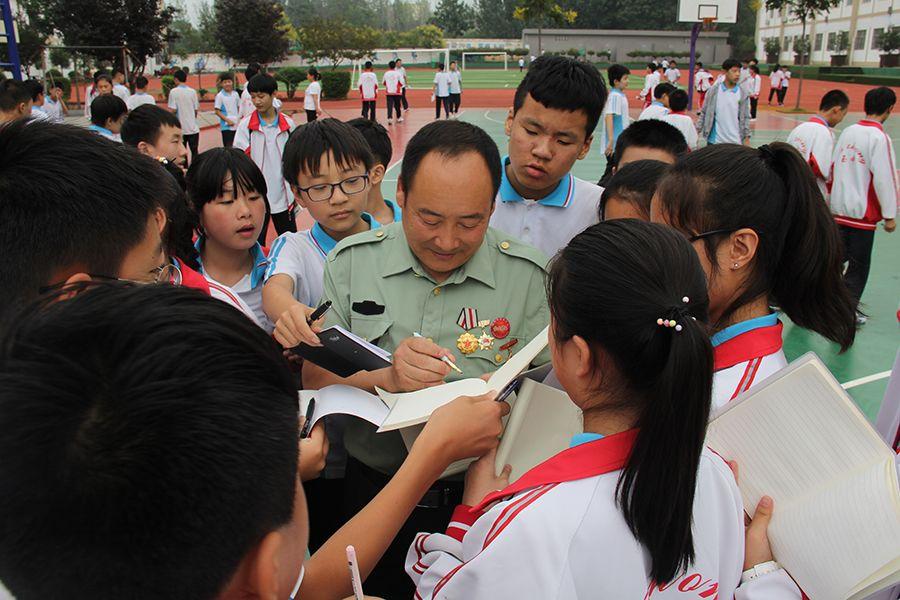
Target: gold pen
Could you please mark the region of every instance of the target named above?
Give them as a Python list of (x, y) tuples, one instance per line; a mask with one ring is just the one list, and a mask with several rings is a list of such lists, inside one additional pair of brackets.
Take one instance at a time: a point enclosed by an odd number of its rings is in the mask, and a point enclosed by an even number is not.
[[(452, 369), (458, 373), (462, 375), (463, 373), (459, 367), (447, 356), (442, 356), (441, 361), (448, 365)], [(424, 337), (419, 333), (414, 331), (413, 336), (415, 337), (420, 338)]]

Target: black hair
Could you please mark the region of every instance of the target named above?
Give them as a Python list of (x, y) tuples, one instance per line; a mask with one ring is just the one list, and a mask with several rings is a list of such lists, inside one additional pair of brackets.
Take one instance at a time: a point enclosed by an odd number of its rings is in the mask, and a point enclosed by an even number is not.
[(677, 89), (674, 85), (666, 82), (663, 82), (656, 85), (654, 89), (654, 98), (658, 100), (665, 96), (670, 94)]
[(836, 106), (838, 106), (843, 109), (848, 108), (850, 101), (848, 95), (843, 91), (839, 89), (835, 89), (827, 92), (820, 101), (819, 110), (824, 112)]
[(760, 70), (757, 64), (752, 64), (750, 65), (749, 66), (749, 70), (755, 74), (759, 74)]
[(62, 83), (57, 79), (52, 79), (51, 77), (50, 89), (54, 89), (58, 88), (60, 89), (64, 89)]
[(21, 314), (0, 347), (0, 418), (6, 426), (0, 435), (3, 457), (0, 472), (0, 579), (19, 598), (50, 598), (64, 590), (72, 598), (161, 598), (202, 600), (217, 598), (245, 557), (265, 536), (291, 522), (297, 483), (298, 444), (296, 387), (276, 342), (235, 308), (192, 289), (170, 285), (129, 285), (108, 283), (89, 285), (69, 300), (33, 305)]
[(392, 60), (388, 62), (388, 68), (390, 69), (394, 69), (396, 65), (396, 61)]
[(439, 62), (436, 67), (439, 71), (443, 71), (445, 67), (444, 63), (440, 62)]
[(129, 113), (122, 125), (121, 136), (124, 143), (136, 147), (141, 141), (154, 145), (158, 142), (163, 127), (167, 126), (181, 129), (180, 122), (175, 114), (158, 106), (147, 104), (136, 108)]
[(307, 72), (308, 75), (312, 75), (314, 80), (317, 81), (321, 79), (321, 75), (318, 70), (314, 67), (310, 67)]
[(845, 350), (853, 343), (855, 334), (855, 303), (842, 277), (842, 246), (838, 230), (817, 186), (813, 173), (797, 150), (785, 143), (775, 142), (757, 149), (729, 144), (701, 149), (681, 158), (659, 186), (660, 207), (668, 222), (689, 235), (719, 230), (724, 232), (704, 238), (705, 251), (714, 267), (717, 246), (734, 230), (750, 228), (759, 236), (759, 243), (742, 290), (712, 326), (720, 330), (739, 308), (761, 297), (777, 305), (795, 324), (819, 333)]
[(686, 110), (688, 103), (688, 95), (686, 91), (681, 89), (674, 89), (669, 95), (669, 107), (672, 112), (680, 112)]
[(364, 67), (365, 69), (369, 69), (373, 68), (373, 64), (372, 61), (368, 60), (364, 63)]
[(864, 108), (866, 115), (879, 115), (883, 114), (892, 108), (896, 103), (896, 94), (892, 89), (882, 86), (870, 90), (866, 93), (864, 103)]
[(387, 169), (390, 164), (393, 152), (391, 140), (387, 131), (380, 123), (364, 118), (360, 117), (348, 121), (348, 124), (360, 132), (368, 144), (372, 152), (376, 164), (381, 164)]
[(39, 81), (35, 79), (29, 79), (24, 82), (30, 93), (32, 101), (36, 101), (41, 94), (42, 96), (45, 92), (43, 84)]
[(501, 165), (499, 151), (495, 142), (484, 130), (467, 122), (450, 120), (432, 122), (419, 130), (408, 142), (401, 165), (399, 183), (407, 193), (411, 190), (413, 181), (423, 159), (432, 152), (438, 153), (442, 158), (453, 158), (468, 152), (475, 152), (483, 159), (492, 179), (493, 192), (492, 201), (498, 192), (501, 179)]
[(105, 127), (107, 120), (117, 120), (128, 112), (127, 104), (119, 97), (113, 94), (97, 96), (91, 103), (91, 122), (96, 125)]
[(703, 63), (701, 62), (696, 62), (695, 65), (697, 68), (701, 68), (703, 67)]
[(449, 64), (451, 65), (456, 64), (457, 64), (457, 61), (455, 60), (451, 60)]
[[(628, 527), (650, 555), (649, 577), (658, 584), (669, 582), (693, 561), (695, 554), (692, 527), (695, 487), (711, 403), (713, 352), (705, 325), (708, 303), (705, 274), (691, 245), (680, 233), (660, 225), (633, 219), (623, 219), (597, 223), (575, 237), (552, 261), (548, 282), (548, 297), (556, 344), (578, 336), (588, 343), (599, 358), (594, 367), (599, 389), (606, 391), (614, 405), (608, 408), (636, 412), (636, 440), (618, 481), (616, 495)], [(656, 324), (659, 318), (675, 320), (680, 329)]]
[(264, 73), (260, 73), (252, 77), (247, 84), (247, 90), (251, 93), (263, 93), (271, 95), (274, 95), (277, 90), (278, 86), (277, 82), (274, 77)]
[(235, 195), (241, 190), (245, 192), (256, 192), (265, 197), (267, 192), (266, 181), (260, 169), (247, 154), (234, 148), (214, 148), (201, 153), (193, 162), (187, 172), (186, 179), (187, 191), (191, 206), (198, 216), (202, 212), (203, 206), (222, 195), (225, 179), (230, 175)]
[(657, 68), (657, 64), (654, 62), (648, 62), (647, 65), (648, 70), (653, 71), (655, 71)]
[(673, 59), (674, 60), (670, 60), (669, 65), (671, 67), (677, 65), (677, 61)]
[(645, 119), (633, 123), (620, 134), (615, 145), (613, 166), (618, 167), (619, 161), (624, 154), (626, 149), (633, 146), (655, 148), (668, 152), (676, 158), (688, 153), (688, 147), (683, 134), (675, 127), (668, 123), (657, 119)]
[(16, 109), (19, 104), (26, 103), (31, 99), (31, 91), (28, 86), (24, 82), (12, 79), (0, 80), (0, 110), (6, 112), (10, 112)]
[(590, 136), (596, 127), (604, 107), (608, 93), (606, 85), (598, 70), (592, 64), (560, 56), (541, 56), (532, 63), (516, 90), (513, 107), (514, 115), (522, 107), (527, 96), (548, 108), (574, 112), (582, 110), (587, 118), (585, 129), (586, 136)]
[(112, 70), (111, 75), (113, 78), (117, 75), (120, 74), (125, 75), (125, 72), (120, 68), (117, 67)]
[(624, 65), (618, 64), (612, 64), (607, 71), (607, 75), (609, 82), (611, 88), (626, 75), (630, 74), (630, 69)]
[(256, 62), (252, 62), (247, 65), (244, 71), (245, 79), (248, 81), (258, 74), (259, 74), (261, 68), (260, 64)]
[(145, 76), (141, 75), (135, 79), (135, 89), (146, 89), (149, 84), (148, 80)]
[(94, 82), (95, 88), (97, 83), (101, 80), (107, 81), (111, 86), (113, 83), (111, 76), (107, 73), (103, 71), (98, 71), (94, 77)]
[(145, 237), (148, 220), (156, 209), (167, 205), (178, 192), (153, 159), (142, 155), (134, 149), (108, 140), (84, 128), (61, 124), (19, 120), (0, 128), (0, 253), (3, 265), (0, 269), (0, 318), (38, 295), (40, 287), (60, 283), (52, 280), (62, 270), (73, 265), (87, 273), (115, 277), (125, 255)]
[(729, 58), (722, 62), (722, 71), (727, 71), (735, 67), (741, 67), (741, 63), (737, 60), (733, 58)]
[(187, 81), (187, 75), (184, 70), (178, 69), (173, 74), (174, 79), (179, 82), (183, 83)]
[(783, 66), (778, 63), (776, 63), (774, 67), (774, 71), (776, 71), (782, 68), (782, 67)]
[(606, 184), (601, 196), (599, 208), (599, 217), (601, 221), (605, 219), (605, 208), (609, 200), (613, 198), (630, 204), (640, 212), (644, 220), (650, 221), (650, 209), (651, 201), (660, 180), (669, 169), (670, 165), (661, 161), (651, 160), (640, 160), (626, 164), (616, 171)]
[(298, 176), (303, 170), (315, 176), (320, 175), (323, 162), (329, 153), (337, 166), (348, 167), (355, 163), (361, 163), (367, 172), (373, 167), (374, 160), (368, 144), (363, 136), (358, 130), (346, 123), (333, 118), (326, 118), (307, 123), (297, 128), (290, 136), (284, 147), (282, 164), (284, 179), (293, 186), (298, 186)]
[(234, 81), (235, 77), (234, 73), (230, 71), (219, 73), (218, 80), (220, 82), (227, 80)]

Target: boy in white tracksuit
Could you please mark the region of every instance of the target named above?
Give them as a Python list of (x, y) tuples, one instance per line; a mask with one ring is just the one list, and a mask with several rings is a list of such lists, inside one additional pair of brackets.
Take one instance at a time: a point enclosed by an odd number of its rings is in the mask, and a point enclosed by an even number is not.
[(843, 91), (835, 89), (826, 93), (821, 100), (818, 114), (793, 129), (787, 138), (787, 142), (796, 148), (803, 156), (810, 166), (815, 176), (823, 198), (828, 199), (835, 139), (833, 130), (846, 116), (849, 104), (849, 98)]
[(833, 182), (830, 206), (841, 233), (848, 263), (845, 281), (857, 300), (861, 297), (867, 281), (876, 226), (883, 219), (885, 232), (895, 231), (898, 196), (894, 149), (890, 137), (884, 132), (882, 124), (888, 119), (896, 101), (895, 92), (886, 86), (870, 90), (865, 97), (866, 118), (844, 130), (837, 143), (833, 159)]

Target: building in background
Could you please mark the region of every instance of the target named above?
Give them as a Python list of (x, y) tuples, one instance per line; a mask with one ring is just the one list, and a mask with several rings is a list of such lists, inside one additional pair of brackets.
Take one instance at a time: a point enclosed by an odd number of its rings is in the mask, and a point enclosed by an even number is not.
[[(892, 26), (900, 25), (896, 13), (900, 8), (900, 0), (841, 0), (839, 5), (827, 13), (819, 15), (806, 24), (811, 46), (809, 54), (811, 64), (831, 64), (833, 55), (846, 56), (846, 64), (850, 66), (869, 67), (879, 67), (880, 53), (877, 47), (879, 36)], [(765, 44), (767, 39), (774, 38), (780, 40), (781, 50), (776, 61), (793, 65), (802, 24), (787, 11), (766, 10), (764, 6), (757, 12), (757, 32), (756, 37), (757, 55), (762, 60), (766, 59)], [(848, 49), (842, 53), (837, 46), (840, 32), (846, 32), (849, 43)]]
[[(541, 47), (544, 52), (557, 52), (578, 49), (584, 53), (591, 50), (595, 53), (608, 52), (611, 62), (642, 62), (652, 58), (677, 57), (679, 62), (686, 64), (688, 59), (683, 56), (690, 51), (690, 30), (676, 31), (569, 29), (541, 29)], [(731, 47), (727, 42), (728, 32), (701, 32), (696, 45), (700, 60), (708, 64), (718, 64), (731, 56)], [(538, 46), (538, 29), (524, 29), (522, 35), (522, 46), (531, 49), (532, 53), (536, 53)]]

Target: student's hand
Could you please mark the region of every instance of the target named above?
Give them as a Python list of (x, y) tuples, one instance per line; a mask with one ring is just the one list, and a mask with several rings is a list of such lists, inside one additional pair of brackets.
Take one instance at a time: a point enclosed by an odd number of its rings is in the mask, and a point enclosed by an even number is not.
[(495, 476), (495, 468), (496, 448), (492, 450), (470, 465), (466, 473), (463, 500), (463, 505), (474, 506), (480, 503), (483, 498), (492, 492), (501, 490), (507, 487), (509, 483), (509, 476), (511, 472), (511, 466), (507, 464), (499, 477)]
[[(745, 513), (745, 554), (743, 570), (749, 569), (757, 565), (774, 560), (767, 534), (767, 528), (771, 519), (774, 503), (771, 497), (763, 496), (760, 500), (751, 520)], [(726, 461), (738, 483), (739, 479), (739, 469), (737, 461)]]
[(501, 417), (509, 413), (510, 407), (506, 402), (495, 402), (497, 392), (493, 391), (486, 394), (473, 397), (461, 396), (434, 411), (430, 417), (425, 427), (414, 443), (412, 452), (426, 452), (443, 469), (453, 462), (467, 458), (482, 456), (497, 447), (502, 429)]
[(388, 370), (388, 391), (399, 392), (414, 391), (441, 384), (446, 376), (450, 373), (451, 369), (448, 365), (441, 361), (441, 357), (446, 356), (453, 359), (453, 353), (449, 350), (439, 346), (429, 339), (416, 337), (411, 337), (402, 341), (393, 354), (393, 364)]
[(322, 319), (310, 324), (306, 323), (308, 318), (316, 309), (297, 302), (282, 313), (276, 323), (273, 334), (276, 340), (285, 348), (292, 348), (298, 346), (301, 342), (313, 346), (322, 346), (316, 334), (320, 329)]
[[(329, 443), (325, 432), (324, 421), (315, 425), (307, 438), (300, 440), (299, 471), (301, 481), (308, 481), (317, 478), (325, 466), (329, 447)], [(301, 430), (306, 418), (301, 416), (300, 423)]]
[(608, 158), (612, 155), (614, 151), (614, 147), (612, 141), (610, 141), (604, 151), (604, 153)]
[(883, 225), (885, 231), (889, 233), (894, 232), (896, 228), (896, 219), (885, 219)]

